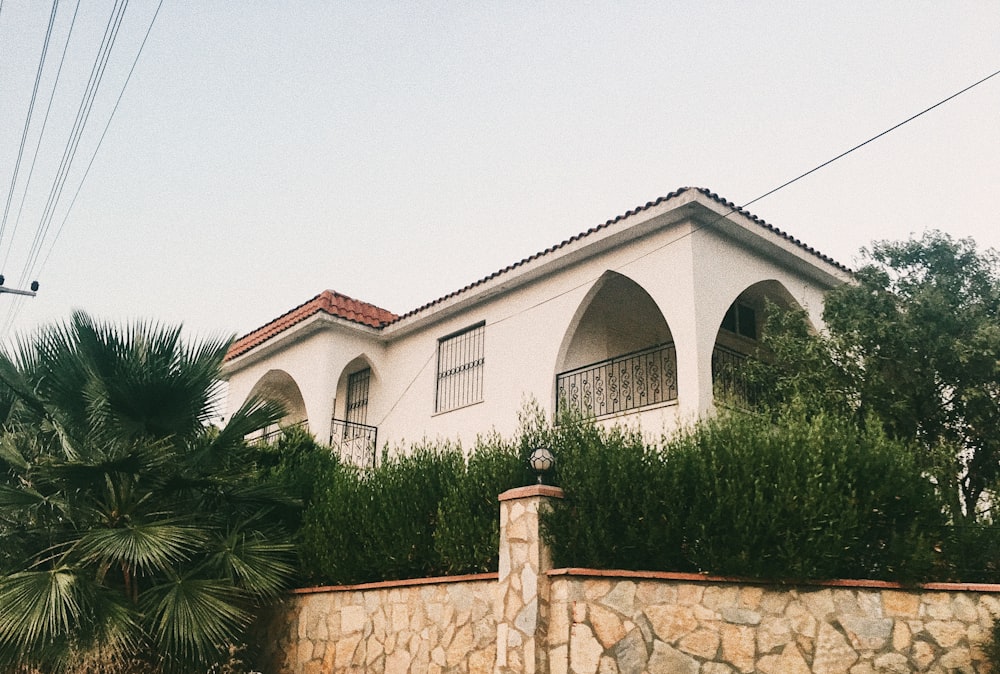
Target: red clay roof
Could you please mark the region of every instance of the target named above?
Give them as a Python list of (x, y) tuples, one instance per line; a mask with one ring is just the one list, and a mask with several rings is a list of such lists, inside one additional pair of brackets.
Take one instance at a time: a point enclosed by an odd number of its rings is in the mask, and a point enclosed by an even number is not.
[(227, 352), (226, 361), (235, 358), (295, 324), (320, 311), (351, 321), (379, 329), (397, 321), (417, 314), (515, 269), (639, 213), (671, 200), (690, 190), (694, 190), (720, 204), (734, 213), (739, 213), (770, 232), (779, 236), (844, 272), (851, 273), (849, 268), (736, 205), (705, 188), (691, 187), (682, 187), (660, 198), (637, 207), (548, 248), (523, 259), (448, 294), (425, 304), (402, 315), (397, 315), (370, 304), (353, 299), (332, 291), (326, 291), (258, 329), (238, 339)]
[(353, 322), (375, 328), (380, 328), (396, 320), (399, 316), (374, 305), (351, 298), (331, 290), (327, 290), (263, 326), (236, 340), (228, 350), (224, 360), (229, 360), (246, 352), (281, 332), (317, 313), (321, 312)]

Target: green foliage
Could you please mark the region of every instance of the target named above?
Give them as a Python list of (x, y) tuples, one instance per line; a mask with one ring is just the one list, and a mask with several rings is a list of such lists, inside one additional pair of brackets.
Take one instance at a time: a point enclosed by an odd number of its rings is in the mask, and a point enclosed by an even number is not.
[(860, 425), (873, 418), (892, 436), (915, 446), (923, 468), (935, 477), (948, 504), (948, 512), (954, 520), (989, 520), (1000, 482), (1000, 356), (1000, 262), (994, 251), (979, 252), (971, 239), (956, 240), (940, 232), (928, 232), (920, 238), (899, 242), (877, 242), (865, 252), (865, 265), (855, 274), (855, 280), (828, 293), (824, 314), (828, 335), (811, 335), (792, 317), (769, 325), (763, 341), (774, 357), (765, 360), (767, 372), (759, 372), (770, 405), (778, 407), (794, 397), (807, 400), (817, 408), (840, 412), (846, 404)]
[(256, 452), (254, 459), (261, 475), (261, 480), (285, 496), (285, 502), (275, 509), (273, 515), (288, 531), (298, 531), (302, 523), (302, 513), (312, 502), (315, 497), (340, 469), (339, 459), (329, 446), (319, 443), (311, 433), (301, 426), (291, 426), (283, 430), (274, 443), (256, 444), (252, 447)]
[(15, 357), (0, 356), (0, 379), (8, 396), (0, 456), (4, 471), (0, 491), (0, 537), (4, 544), (0, 580), (0, 669), (28, 666), (45, 671), (63, 671), (87, 662), (87, 671), (197, 671), (227, 659), (229, 644), (239, 644), (255, 607), (276, 597), (291, 574), (291, 545), (269, 522), (266, 515), (285, 500), (253, 471), (255, 452), (242, 441), (246, 434), (274, 422), (281, 410), (252, 399), (217, 431), (204, 425), (211, 414), (226, 341), (185, 344), (177, 330), (142, 323), (117, 329), (76, 313), (70, 323), (41, 331), (33, 341), (21, 344)]
[(918, 240), (876, 243), (867, 254), (869, 262), (857, 273), (858, 283), (830, 293), (824, 316), (834, 338), (835, 352), (853, 356), (842, 360), (863, 408), (878, 416), (892, 435), (919, 441), (929, 453), (937, 447), (949, 447), (953, 459), (938, 476), (955, 486), (960, 497), (951, 514), (974, 518), (982, 494), (998, 480), (1000, 466), (1000, 360), (1000, 265), (994, 252), (979, 253), (972, 239), (955, 240), (940, 232), (928, 233)]
[(586, 424), (563, 424), (555, 431), (560, 483), (567, 495), (542, 520), (556, 565), (703, 572), (773, 579), (855, 577), (913, 579), (931, 572), (933, 543), (922, 534), (926, 528), (942, 524), (939, 501), (908, 450), (879, 432), (874, 424), (862, 431), (850, 420), (821, 413), (808, 414), (801, 407), (788, 409), (777, 422), (765, 415), (734, 412), (704, 422), (658, 447), (647, 446), (638, 434)]
[(342, 466), (331, 474), (327, 483), (304, 514), (300, 551), (307, 576), (316, 581), (342, 584), (440, 575), (446, 567), (434, 547), (434, 535), (440, 503), (462, 473), (463, 460), (460, 448), (445, 445), (436, 449), (426, 446), (415, 448), (411, 455), (388, 458), (374, 469), (364, 472), (350, 466)]
[(579, 420), (565, 418), (553, 434), (552, 448), (557, 458), (555, 481), (565, 490), (565, 496), (543, 519), (545, 539), (552, 546), (554, 563), (558, 566), (574, 566), (594, 568), (683, 570), (689, 568), (675, 543), (680, 537), (680, 520), (665, 507), (670, 488), (662, 459), (656, 448), (648, 446), (639, 433), (615, 427), (609, 429)]
[(527, 456), (530, 451), (530, 435), (522, 433), (518, 441), (506, 442), (497, 433), (478, 440), (467, 464), (440, 503), (434, 535), (435, 549), (449, 574), (475, 573), (496, 571), (498, 567), (499, 533), (499, 503), (497, 496), (508, 489), (530, 483), (532, 476), (527, 466)]
[(326, 473), (303, 517), (300, 550), (304, 573), (309, 582), (344, 584), (395, 579), (496, 571), (498, 562), (499, 526), (499, 494), (511, 488), (528, 484), (534, 480), (525, 462), (528, 452), (547, 438), (543, 415), (537, 407), (527, 406), (522, 416), (521, 431), (509, 442), (495, 433), (478, 440), (466, 463), (460, 448), (447, 443), (434, 447), (426, 444), (412, 448), (409, 455), (386, 459), (369, 472), (342, 465)]
[(668, 444), (665, 452), (672, 484), (671, 511), (683, 514), (686, 557), (699, 571), (766, 578), (882, 578), (907, 581), (930, 573), (932, 544), (922, 536), (928, 526), (941, 524), (940, 503), (907, 448), (887, 438), (873, 423), (861, 430), (849, 419), (792, 407), (775, 421), (762, 415), (736, 414), (705, 422), (694, 431)]

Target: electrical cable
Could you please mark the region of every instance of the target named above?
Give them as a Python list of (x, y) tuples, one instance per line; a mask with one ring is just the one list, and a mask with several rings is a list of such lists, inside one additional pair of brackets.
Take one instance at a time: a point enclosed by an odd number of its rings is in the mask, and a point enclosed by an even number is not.
[[(80, 181), (46, 254), (38, 268), (37, 275), (41, 275), (54, 247), (62, 232), (79, 195), (105, 137), (106, 136), (124, 95), (126, 89), (134, 71), (151, 32), (164, 0), (160, 0), (148, 27), (127, 75), (102, 133), (98, 141)], [(28, 272), (28, 277), (34, 276), (34, 268)]]
[[(25, 186), (11, 233), (11, 240), (12, 244), (19, 225), (23, 211), (27, 195), (29, 193), (41, 145), (44, 138), (57, 89), (60, 81), (63, 68), (79, 10), (81, 0), (77, 0), (66, 38), (59, 64), (54, 80), (42, 125), (37, 141)], [(0, 270), (6, 269), (13, 246), (7, 248)]]
[(998, 70), (906, 119), (859, 144), (826, 161), (812, 169), (745, 203), (739, 208), (744, 208), (790, 185), (840, 159), (916, 119), (977, 86), (1000, 74), (1000, 70)]
[[(41, 218), (33, 239), (27, 260), (19, 277), (18, 284), (23, 285), (38, 254), (38, 250), (53, 216), (54, 209), (66, 180), (81, 137), (106, 67), (110, 52), (118, 32), (129, 0), (117, 0), (106, 25), (100, 46), (68, 139)], [(9, 330), (21, 302), (14, 300), (9, 306), (3, 325), (3, 334)]]
[[(615, 267), (612, 271), (619, 272), (638, 261), (654, 253), (673, 245), (703, 229), (711, 226), (735, 213), (740, 213), (745, 216), (744, 209), (748, 206), (765, 198), (844, 157), (895, 130), (992, 78), (1000, 74), (998, 70), (899, 123), (881, 132), (861, 143), (810, 170), (747, 202), (740, 206), (733, 206), (707, 223), (693, 227), (688, 231), (655, 248), (629, 259)], [(579, 289), (592, 286), (605, 272), (595, 277), (591, 278), (548, 298), (487, 323), (487, 327), (499, 324), (525, 313), (536, 309)], [(395, 409), (403, 397), (427, 366), (433, 357), (433, 352), (403, 391), (390, 407), (380, 423), (380, 426)]]
[(51, 224), (57, 203), (60, 199), (81, 139), (106, 69), (109, 58), (129, 1), (125, 0), (116, 6), (109, 21), (110, 35), (107, 28), (82, 101), (77, 113), (77, 117), (61, 161), (59, 169), (30, 249), (27, 261), (18, 282), (23, 285), (27, 278), (29, 270), (33, 267), (38, 256), (42, 242)]
[(18, 151), (12, 174), (11, 183), (0, 223), (0, 247), (2, 247), (2, 242), (15, 189), (29, 129), (47, 54), (51, 40), (52, 32), (58, 8), (59, 0), (53, 0), (52, 7), (41, 53), (28, 109), (26, 116)]
[[(106, 136), (143, 51), (163, 5), (163, 0), (160, 0), (147, 28), (118, 96), (85, 170), (61, 222), (41, 264), (38, 268), (38, 275), (43, 271), (60, 236), (92, 167), (103, 141)], [(7, 332), (11, 323), (15, 320), (24, 298), (18, 298), (22, 301), (12, 303), (12, 312), (4, 323), (3, 334)], [(31, 277), (34, 273), (33, 265), (26, 273), (26, 277)]]

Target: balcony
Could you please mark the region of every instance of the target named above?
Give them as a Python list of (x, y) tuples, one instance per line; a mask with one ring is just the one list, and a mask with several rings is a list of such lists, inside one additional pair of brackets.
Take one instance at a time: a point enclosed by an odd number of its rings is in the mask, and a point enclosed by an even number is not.
[(713, 348), (712, 361), (712, 372), (714, 392), (716, 400), (741, 407), (746, 407), (752, 404), (756, 397), (743, 372), (744, 367), (750, 357), (745, 354), (717, 345)]
[(303, 428), (308, 430), (308, 422), (304, 420), (287, 424), (273, 424), (247, 436), (245, 440), (249, 442), (265, 444), (270, 444), (276, 442), (286, 430), (294, 428)]
[(647, 406), (668, 403), (677, 400), (676, 352), (673, 343), (666, 343), (584, 366), (558, 374), (556, 378), (557, 412), (571, 411), (585, 417), (599, 417), (639, 409)]
[(333, 452), (343, 463), (355, 465), (362, 468), (374, 468), (376, 459), (377, 439), (377, 427), (338, 419), (331, 419), (331, 427), (330, 446)]

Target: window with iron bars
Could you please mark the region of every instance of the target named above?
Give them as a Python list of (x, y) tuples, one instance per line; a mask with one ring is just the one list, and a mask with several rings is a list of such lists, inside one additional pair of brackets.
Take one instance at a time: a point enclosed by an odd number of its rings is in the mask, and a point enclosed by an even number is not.
[(438, 361), (436, 383), (435, 412), (444, 412), (483, 401), (484, 346), (485, 324), (480, 323), (440, 339), (438, 346)]
[(345, 416), (349, 423), (367, 424), (367, 412), (371, 372), (371, 368), (367, 368), (348, 376), (348, 380)]

